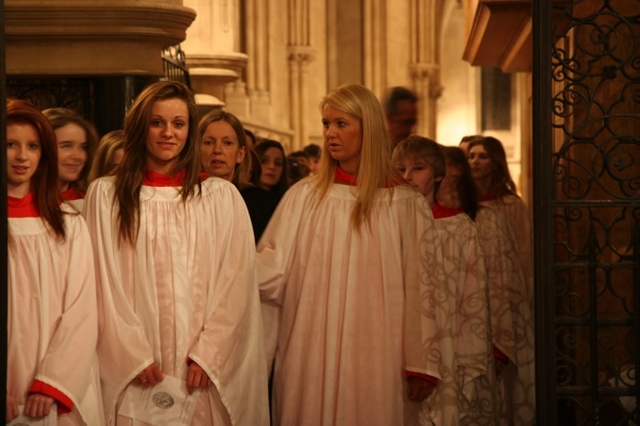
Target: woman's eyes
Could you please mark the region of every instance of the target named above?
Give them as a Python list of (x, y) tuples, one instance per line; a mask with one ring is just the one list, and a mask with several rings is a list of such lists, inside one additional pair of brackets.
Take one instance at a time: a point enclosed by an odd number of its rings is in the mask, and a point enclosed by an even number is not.
[(35, 143), (32, 143), (28, 145), (28, 148), (33, 150), (37, 150), (40, 149), (40, 145)]

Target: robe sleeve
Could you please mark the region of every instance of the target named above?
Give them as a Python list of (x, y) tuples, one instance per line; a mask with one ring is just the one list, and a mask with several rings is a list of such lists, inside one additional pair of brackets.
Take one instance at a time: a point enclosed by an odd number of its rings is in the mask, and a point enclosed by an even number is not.
[(64, 311), (51, 337), (45, 353), (36, 370), (35, 381), (41, 384), (40, 389), (55, 389), (58, 393), (55, 398), (71, 409), (81, 401), (90, 383), (90, 373), (95, 354), (98, 331), (97, 322), (94, 266), (91, 254), (91, 243), (84, 220), (78, 214), (66, 213), (66, 223), (67, 241), (65, 245), (69, 251), (69, 260), (64, 291)]
[[(267, 381), (258, 291), (255, 273), (255, 241), (249, 215), (240, 194), (233, 187), (219, 192), (219, 197), (210, 197), (210, 202), (215, 204), (216, 215), (211, 224), (217, 227), (216, 240), (211, 242), (219, 255), (212, 259), (216, 273), (210, 278), (204, 326), (188, 356), (205, 371), (214, 383), (233, 423), (251, 425), (268, 424)], [(258, 395), (264, 394), (264, 399), (251, 399), (246, 395)]]
[(148, 341), (142, 324), (130, 303), (124, 289), (120, 271), (121, 267), (116, 225), (117, 220), (113, 206), (113, 185), (110, 177), (96, 180), (89, 188), (84, 205), (84, 213), (94, 248), (94, 256), (96, 268), (99, 329), (98, 352), (100, 371), (103, 384), (106, 412), (113, 412), (118, 395), (136, 375), (154, 361), (152, 348)]
[(257, 273), (261, 301), (281, 306), (284, 287), (288, 279), (288, 271), (290, 271), (294, 253), (297, 248), (298, 232), (303, 211), (307, 205), (306, 201), (309, 188), (307, 181), (288, 189), (278, 205), (257, 246)]

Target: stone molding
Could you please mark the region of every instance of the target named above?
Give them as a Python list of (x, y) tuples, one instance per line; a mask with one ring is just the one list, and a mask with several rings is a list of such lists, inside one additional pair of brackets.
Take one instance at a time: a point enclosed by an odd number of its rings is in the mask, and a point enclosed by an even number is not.
[(104, 75), (123, 74), (162, 75), (161, 50), (166, 47), (178, 44), (186, 38), (186, 30), (196, 17), (192, 9), (176, 4), (157, 1), (57, 1), (37, 2), (22, 0), (8, 0), (5, 4), (5, 28), (8, 75)]

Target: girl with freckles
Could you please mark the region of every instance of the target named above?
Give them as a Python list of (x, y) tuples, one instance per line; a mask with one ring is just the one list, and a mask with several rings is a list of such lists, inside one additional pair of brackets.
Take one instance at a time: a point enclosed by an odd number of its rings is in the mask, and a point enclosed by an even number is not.
[(7, 104), (7, 175), (9, 244), (8, 257), (8, 355), (6, 393), (6, 423), (17, 418), (21, 412), (24, 417), (18, 423), (41, 420), (46, 416), (56, 416), (58, 425), (102, 425), (103, 417), (96, 352), (98, 334), (94, 269), (89, 235), (84, 220), (70, 205), (61, 202), (57, 188), (57, 166), (56, 137), (47, 119), (29, 102), (11, 99)]
[[(197, 108), (190, 90), (181, 83), (165, 81), (151, 84), (140, 94), (126, 115), (124, 123), (125, 155), (114, 175), (97, 179), (89, 186), (84, 212), (94, 244), (98, 273), (100, 332), (98, 348), (107, 420), (117, 425), (173, 424), (180, 425), (268, 425), (267, 380), (254, 264), (255, 249), (251, 223), (242, 199), (231, 182), (201, 174)], [(195, 400), (194, 412), (190, 418), (179, 411), (180, 419), (168, 418), (172, 410), (160, 411), (155, 421), (149, 421), (144, 410), (135, 407), (134, 414), (126, 410), (123, 402), (141, 388), (163, 397), (158, 400), (168, 409), (172, 400), (158, 391), (164, 382), (178, 384), (182, 391), (175, 396)]]
[[(429, 396), (447, 375), (452, 352), (451, 340), (437, 327), (445, 321), (434, 307), (443, 290), (437, 272), (441, 254), (433, 228), (433, 218), (428, 205), (421, 195), (402, 185), (390, 165), (391, 144), (386, 131), (383, 111), (374, 94), (365, 87), (351, 84), (339, 87), (325, 96), (320, 105), (325, 142), (319, 173), (296, 184), (285, 193), (258, 245), (258, 277), (267, 335), (276, 335), (273, 384), (272, 419), (274, 425), (390, 425), (417, 424), (416, 404)], [(276, 321), (265, 320), (275, 312)]]

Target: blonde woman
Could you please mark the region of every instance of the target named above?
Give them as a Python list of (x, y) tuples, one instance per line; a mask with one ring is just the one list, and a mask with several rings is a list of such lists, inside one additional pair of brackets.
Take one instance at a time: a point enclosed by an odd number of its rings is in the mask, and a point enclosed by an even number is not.
[(440, 282), (434, 278), (441, 255), (433, 227), (433, 218), (425, 198), (405, 186), (396, 186), (397, 179), (390, 165), (391, 142), (387, 136), (382, 108), (371, 91), (360, 85), (346, 85), (331, 91), (320, 104), (325, 141), (319, 174), (294, 185), (285, 194), (258, 245), (258, 273), (263, 310), (266, 320), (275, 312), (276, 321), (267, 321), (267, 335), (276, 337), (270, 350), (275, 350), (272, 418), (276, 425), (386, 425), (414, 424), (417, 419), (406, 416), (421, 401), (428, 397), (446, 373), (446, 365), (451, 358), (451, 341), (438, 332), (439, 311), (433, 308), (442, 290)]

